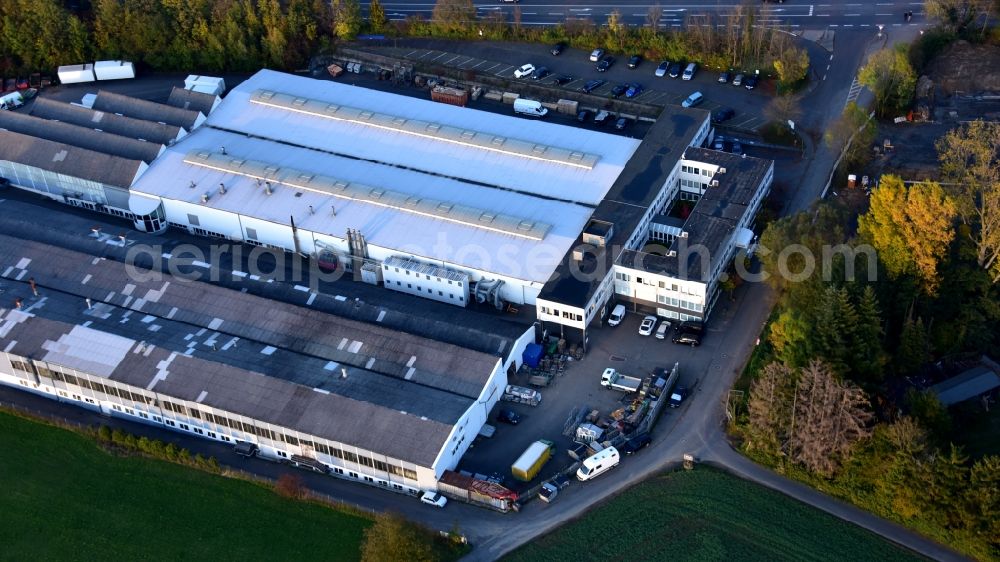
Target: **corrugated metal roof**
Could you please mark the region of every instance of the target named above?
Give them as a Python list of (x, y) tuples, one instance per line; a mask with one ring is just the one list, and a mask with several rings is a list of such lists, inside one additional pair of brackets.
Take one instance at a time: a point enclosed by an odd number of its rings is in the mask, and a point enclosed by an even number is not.
[(137, 140), (63, 122), (56, 122), (15, 112), (0, 111), (0, 128), (56, 142), (64, 143), (78, 147), (128, 159), (150, 162), (157, 157), (164, 148), (161, 144)]
[(65, 122), (125, 137), (168, 145), (172, 143), (184, 134), (181, 128), (176, 126), (133, 118), (56, 101), (39, 96), (31, 107), (31, 115), (41, 118)]
[(110, 155), (6, 130), (0, 130), (0, 160), (6, 160), (52, 172), (128, 189), (146, 166), (145, 162)]
[(167, 100), (167, 104), (176, 107), (187, 110), (198, 111), (207, 116), (215, 107), (218, 97), (200, 92), (189, 90), (183, 88), (173, 87)]
[(190, 131), (205, 117), (200, 112), (183, 109), (102, 90), (99, 90), (92, 109), (100, 111), (108, 111), (139, 119), (170, 124)]

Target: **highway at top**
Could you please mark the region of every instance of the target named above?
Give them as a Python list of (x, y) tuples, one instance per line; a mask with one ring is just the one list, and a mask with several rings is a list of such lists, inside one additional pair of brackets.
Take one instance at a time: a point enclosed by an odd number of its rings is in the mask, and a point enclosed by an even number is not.
[[(710, 15), (721, 16), (732, 12), (741, 4), (730, 2), (697, 2), (670, 0), (655, 2), (608, 2), (604, 0), (578, 0), (562, 3), (545, 0), (521, 0), (518, 4), (490, 0), (474, 2), (479, 17), (484, 17), (493, 12), (502, 12), (511, 21), (515, 10), (520, 9), (522, 25), (552, 25), (565, 22), (569, 18), (588, 18), (599, 24), (605, 23), (609, 14), (616, 10), (629, 25), (645, 25), (653, 8), (660, 9), (659, 25), (663, 28), (682, 27), (688, 19)], [(790, 0), (783, 3), (761, 3), (759, 23), (772, 25), (781, 24), (796, 29), (847, 28), (908, 25), (922, 25), (923, 2), (902, 0), (895, 1), (810, 3), (802, 0)], [(383, 0), (383, 6), (389, 19), (400, 20), (418, 14), (429, 19), (435, 2), (426, 0)], [(914, 13), (910, 23), (903, 20), (906, 11)], [(361, 2), (366, 9), (367, 2)]]

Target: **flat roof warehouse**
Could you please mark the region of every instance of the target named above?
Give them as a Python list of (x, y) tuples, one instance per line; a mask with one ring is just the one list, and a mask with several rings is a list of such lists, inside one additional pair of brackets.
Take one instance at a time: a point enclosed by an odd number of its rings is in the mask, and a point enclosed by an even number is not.
[[(23, 294), (28, 293), (26, 280), (29, 274), (45, 286), (43, 305), (3, 312), (0, 333), (6, 352), (32, 357), (152, 391), (366, 449), (424, 466), (432, 466), (456, 422), (478, 398), (500, 357), (371, 324), (335, 316), (203, 283), (181, 283), (169, 277), (155, 283), (129, 280), (122, 264), (35, 242), (0, 235), (0, 273)], [(98, 304), (88, 310), (85, 297)]]
[(297, 228), (342, 238), (348, 229), (360, 230), (368, 243), (432, 261), (449, 263), (536, 283), (545, 282), (639, 145), (637, 140), (459, 108), (443, 104), (262, 70), (231, 92), (203, 126), (163, 154), (133, 187), (133, 191), (284, 224), (293, 220)]

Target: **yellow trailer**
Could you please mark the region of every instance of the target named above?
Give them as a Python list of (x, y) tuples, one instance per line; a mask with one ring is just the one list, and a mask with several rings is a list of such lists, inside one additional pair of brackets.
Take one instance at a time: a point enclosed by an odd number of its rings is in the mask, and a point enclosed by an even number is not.
[(542, 467), (551, 457), (552, 451), (554, 447), (554, 443), (546, 440), (540, 440), (531, 444), (522, 454), (512, 466), (511, 470), (513, 477), (519, 480), (527, 482), (535, 478)]

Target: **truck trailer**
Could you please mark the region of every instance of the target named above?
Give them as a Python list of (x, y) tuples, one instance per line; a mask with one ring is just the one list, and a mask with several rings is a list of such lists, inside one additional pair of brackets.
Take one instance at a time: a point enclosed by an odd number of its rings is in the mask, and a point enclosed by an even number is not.
[(107, 80), (128, 79), (135, 78), (135, 71), (133, 63), (128, 61), (114, 60), (108, 60), (104, 61), (98, 61), (94, 63), (94, 73), (97, 80)]
[(83, 83), (92, 82), (96, 80), (93, 64), (78, 64), (75, 65), (58, 66), (57, 73), (60, 83), (64, 84)]
[(616, 390), (630, 393), (638, 391), (642, 384), (642, 379), (628, 376), (618, 372), (613, 368), (608, 368), (603, 371), (601, 382), (602, 386)]
[(552, 450), (554, 446), (553, 442), (545, 440), (540, 440), (531, 444), (516, 461), (512, 466), (511, 471), (514, 478), (526, 482), (531, 481), (538, 473), (546, 462), (551, 458)]

